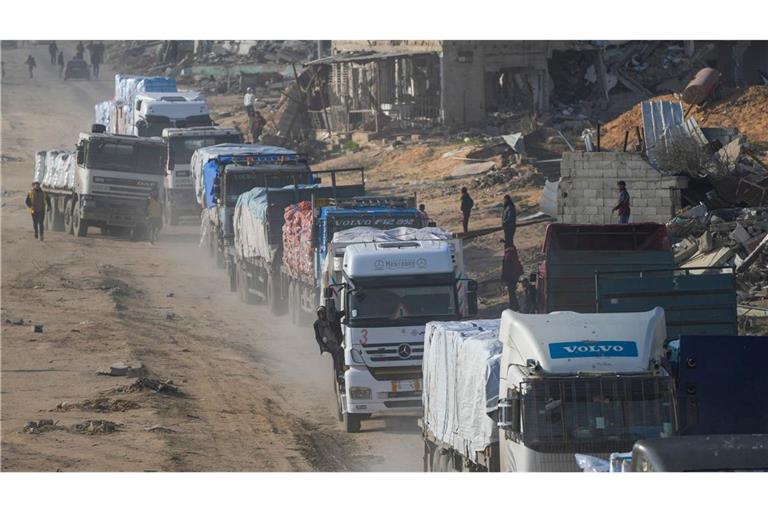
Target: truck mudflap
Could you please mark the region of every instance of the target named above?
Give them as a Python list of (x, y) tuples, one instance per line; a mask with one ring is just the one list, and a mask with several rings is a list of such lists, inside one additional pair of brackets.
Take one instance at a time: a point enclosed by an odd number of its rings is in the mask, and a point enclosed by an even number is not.
[(690, 334), (737, 335), (737, 305), (735, 273), (731, 267), (712, 268), (689, 268), (641, 270), (596, 273), (595, 278), (596, 301), (598, 313), (637, 312), (647, 311), (657, 306), (664, 308), (667, 327), (667, 337), (671, 339)]

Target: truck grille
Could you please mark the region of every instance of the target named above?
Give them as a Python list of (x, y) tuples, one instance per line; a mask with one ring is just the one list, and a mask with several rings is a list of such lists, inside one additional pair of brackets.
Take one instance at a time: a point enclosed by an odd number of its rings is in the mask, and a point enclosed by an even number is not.
[(423, 354), (423, 342), (396, 342), (394, 343), (385, 343), (365, 346), (364, 351), (372, 363), (382, 362), (407, 361), (421, 361)]
[(368, 369), (373, 377), (375, 379), (379, 381), (396, 380), (418, 380), (422, 379), (422, 370), (421, 366), (410, 366), (408, 367), (369, 367)]

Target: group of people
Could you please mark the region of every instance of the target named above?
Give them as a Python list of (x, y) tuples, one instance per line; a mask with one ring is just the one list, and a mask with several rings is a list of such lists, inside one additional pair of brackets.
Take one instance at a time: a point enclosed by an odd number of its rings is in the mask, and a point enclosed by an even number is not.
[(259, 111), (255, 107), (257, 100), (253, 90), (251, 87), (247, 87), (243, 100), (245, 109), (248, 116), (248, 128), (251, 138), (251, 143), (256, 144), (259, 140), (266, 124), (266, 120)]
[[(82, 41), (77, 44), (75, 59), (84, 59), (84, 54), (86, 49), (88, 50), (92, 69), (94, 77), (98, 78), (100, 69), (100, 65), (103, 61), (105, 49), (104, 45), (101, 41), (97, 42), (92, 41), (86, 46)], [(65, 61), (63, 51), (61, 51), (55, 41), (51, 41), (48, 45), (50, 64), (59, 68), (59, 77), (63, 77), (65, 66)], [(30, 53), (25, 63), (28, 69), (30, 79), (34, 79), (34, 70), (38, 67), (35, 59)], [(3, 76), (5, 70), (3, 66)]]

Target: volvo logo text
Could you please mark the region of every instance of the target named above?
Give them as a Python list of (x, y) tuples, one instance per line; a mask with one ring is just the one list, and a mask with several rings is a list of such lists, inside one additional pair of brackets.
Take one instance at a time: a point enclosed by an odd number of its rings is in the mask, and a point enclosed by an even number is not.
[(401, 344), (400, 346), (399, 344), (397, 351), (400, 358), (405, 359), (409, 358), (411, 356), (412, 350), (410, 346), (406, 344)]

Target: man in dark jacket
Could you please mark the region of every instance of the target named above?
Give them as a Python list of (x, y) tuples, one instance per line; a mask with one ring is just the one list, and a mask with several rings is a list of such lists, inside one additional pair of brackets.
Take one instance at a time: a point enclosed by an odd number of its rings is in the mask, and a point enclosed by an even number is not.
[(56, 64), (56, 58), (58, 54), (58, 47), (56, 42), (55, 41), (51, 41), (48, 46), (49, 53), (51, 62), (51, 66)]
[(332, 355), (335, 374), (339, 377), (343, 374), (343, 370), (344, 356), (341, 342), (342, 335), (339, 321), (333, 321), (328, 318), (327, 310), (325, 306), (320, 306), (317, 310), (317, 319), (313, 325), (316, 341), (320, 349), (321, 356), (324, 352), (328, 352)]
[(516, 247), (512, 244), (505, 247), (502, 266), (502, 279), (507, 286), (509, 298), (509, 309), (516, 311), (520, 309), (516, 293), (517, 284), (520, 277), (523, 273), (523, 269), (518, 257)]
[(619, 217), (619, 224), (628, 224), (630, 215), (630, 197), (626, 188), (626, 184), (623, 180), (617, 182), (619, 193), (619, 201), (612, 211), (616, 211)]
[(39, 181), (34, 181), (32, 190), (27, 194), (25, 203), (32, 218), (35, 238), (44, 241), (44, 220), (47, 209), (51, 209), (51, 202), (49, 197), (46, 192), (41, 189)]
[(461, 192), (461, 198), (460, 209), (462, 213), (462, 218), (463, 232), (466, 233), (468, 232), (468, 225), (471, 211), (474, 206), (474, 201), (468, 193), (467, 187), (462, 187)]
[(25, 62), (28, 68), (29, 72), (29, 78), (32, 79), (34, 78), (33, 71), (35, 67), (36, 69), (36, 62), (33, 56), (30, 54)]
[(514, 237), (516, 229), (517, 217), (516, 207), (510, 195), (504, 195), (504, 207), (502, 217), (502, 225), (504, 233), (504, 241), (505, 247), (513, 246)]

